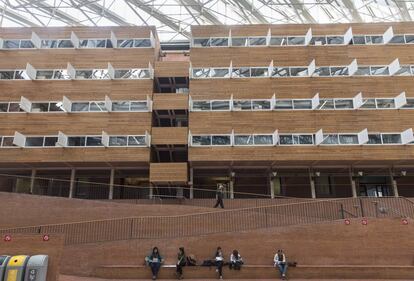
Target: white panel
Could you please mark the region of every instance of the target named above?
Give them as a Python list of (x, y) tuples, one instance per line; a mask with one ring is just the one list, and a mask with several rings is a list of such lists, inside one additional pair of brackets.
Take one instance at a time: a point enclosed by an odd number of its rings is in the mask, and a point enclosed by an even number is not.
[(398, 96), (394, 98), (396, 108), (400, 108), (406, 104), (407, 102), (406, 96), (405, 92), (402, 92), (402, 93), (398, 95)]
[(22, 96), (19, 104), (20, 108), (24, 110), (25, 112), (30, 113), (31, 111), (32, 106), (32, 102), (26, 98)]
[(188, 102), (189, 109), (190, 113), (191, 112), (193, 108), (193, 103), (192, 98), (193, 97), (189, 96), (189, 104)]
[(402, 132), (401, 135), (402, 144), (407, 144), (414, 141), (413, 130), (411, 127), (410, 129), (408, 129)]
[(230, 146), (234, 146), (235, 141), (234, 140), (235, 136), (234, 138), (234, 129), (232, 129), (232, 131), (230, 135)]
[(344, 35), (344, 44), (347, 45), (350, 43), (353, 37), (352, 27), (350, 27), (346, 32)]
[(316, 69), (316, 63), (314, 58), (309, 65), (308, 67), (308, 71), (309, 77), (312, 76)]
[(321, 128), (320, 130), (316, 132), (315, 137), (315, 144), (318, 145), (322, 143), (324, 139), (323, 136), (323, 132)]
[(105, 147), (109, 147), (109, 135), (104, 131), (102, 131), (102, 143)]
[(14, 135), (13, 144), (20, 147), (25, 147), (26, 140), (26, 136), (16, 131), (15, 131)]
[(149, 131), (145, 131), (145, 140), (147, 147), (150, 147), (151, 145), (151, 137), (148, 132)]
[(149, 95), (147, 95), (147, 102), (148, 112), (152, 112), (153, 101), (151, 99)]
[(72, 101), (70, 100), (65, 96), (63, 96), (62, 107), (62, 109), (66, 112), (71, 112), (72, 105)]
[(266, 38), (266, 46), (270, 46), (271, 34), (271, 30), (269, 27), (268, 32)]
[(271, 99), (271, 109), (272, 111), (275, 107), (276, 101), (276, 95), (274, 94)]
[(231, 59), (229, 69), (229, 77), (231, 78), (233, 70), (232, 61)]
[(390, 26), (385, 32), (383, 35), (384, 44), (385, 44), (389, 43), (392, 38), (394, 37), (393, 28)]
[(233, 93), (230, 97), (230, 111), (233, 111), (234, 107), (233, 100)]
[(189, 78), (192, 79), (193, 77), (193, 70), (191, 62), (190, 61), (189, 74)]
[(358, 133), (358, 143), (362, 145), (363, 144), (367, 143), (368, 141), (368, 131), (369, 130), (366, 129), (362, 130), (362, 131)]
[(189, 129), (188, 136), (188, 144), (191, 148), (192, 144), (192, 135), (190, 130)]
[(232, 36), (231, 29), (229, 29), (228, 42), (228, 46), (231, 47), (232, 45)]
[(354, 59), (348, 67), (349, 73), (350, 76), (354, 74), (358, 69), (358, 64), (356, 59)]
[(268, 69), (269, 77), (273, 77), (272, 76), (274, 65), (274, 61), (272, 60), (269, 65)]
[(68, 144), (68, 139), (67, 135), (66, 135), (60, 131), (59, 130), (58, 136), (58, 140), (56, 144), (56, 146), (66, 147)]
[(155, 39), (154, 35), (152, 31), (150, 31), (150, 35), (151, 47), (154, 48), (155, 48)]
[(72, 30), (70, 39), (72, 43), (76, 49), (79, 48), (80, 44), (80, 41), (77, 35), (76, 35)]
[(356, 109), (360, 108), (363, 104), (363, 100), (362, 93), (358, 93), (353, 99), (353, 105), (354, 109)]
[(108, 62), (108, 73), (111, 79), (114, 79), (115, 77), (115, 70), (111, 64), (111, 63)]
[(320, 104), (319, 93), (317, 93), (312, 99), (312, 109), (316, 109), (319, 105)]
[(112, 101), (109, 96), (106, 95), (105, 98), (105, 106), (108, 112), (111, 112), (112, 110)]
[(310, 42), (312, 38), (312, 31), (310, 27), (309, 29), (305, 36), (305, 45), (309, 45)]
[(149, 61), (149, 65), (150, 77), (152, 79), (154, 79), (154, 70), (151, 63)]
[(31, 80), (35, 80), (36, 79), (36, 75), (37, 71), (36, 70), (31, 64), (27, 63), (26, 68), (26, 73)]
[(70, 79), (75, 79), (76, 75), (76, 71), (74, 67), (69, 63), (67, 65), (67, 71), (68, 75), (72, 78)]
[(4, 39), (0, 38), (0, 49), (4, 48), (3, 47), (3, 40)]
[(275, 130), (273, 134), (273, 145), (277, 145), (279, 141), (279, 137), (278, 130)]
[(394, 75), (397, 71), (399, 71), (401, 67), (400, 66), (399, 60), (398, 58), (396, 59), (392, 62), (389, 65), (389, 71), (390, 75)]
[(34, 32), (32, 32), (31, 39), (31, 41), (36, 48), (41, 48), (41, 40), (39, 36)]
[(117, 38), (114, 32), (112, 31), (111, 30), (111, 34), (110, 38), (113, 48), (117, 48)]

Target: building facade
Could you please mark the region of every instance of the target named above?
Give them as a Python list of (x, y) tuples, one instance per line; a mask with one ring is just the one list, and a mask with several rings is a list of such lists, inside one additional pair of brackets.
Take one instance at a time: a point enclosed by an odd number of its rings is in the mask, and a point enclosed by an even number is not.
[(211, 26), (193, 26), (189, 50), (163, 48), (153, 27), (0, 28), (0, 168), (0, 190), (69, 197), (99, 199), (150, 198), (155, 197), (214, 198), (217, 182), (227, 183), (227, 198), (255, 198), (292, 197), (325, 198), (371, 196), (414, 196), (414, 85), (414, 36), (412, 23), (375, 23), (367, 24), (291, 25)]

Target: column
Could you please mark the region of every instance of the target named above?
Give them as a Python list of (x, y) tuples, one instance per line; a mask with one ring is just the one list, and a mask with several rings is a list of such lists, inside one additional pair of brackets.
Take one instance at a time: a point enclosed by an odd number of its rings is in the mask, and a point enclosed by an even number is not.
[(315, 183), (314, 178), (311, 171), (309, 171), (310, 184), (311, 190), (311, 196), (314, 200), (316, 198), (316, 194)]
[(30, 194), (33, 194), (34, 192), (35, 179), (36, 175), (36, 169), (32, 169), (31, 173), (30, 188)]
[(149, 191), (149, 199), (153, 199), (153, 186), (150, 182)]
[(398, 186), (397, 187), (397, 182), (393, 174), (391, 168), (390, 170), (390, 177), (392, 185), (394, 197), (399, 197)]
[(178, 199), (182, 199), (184, 196), (184, 188), (182, 187), (177, 187), (176, 192), (176, 198)]
[(109, 198), (107, 199), (111, 200), (113, 199), (114, 187), (115, 170), (114, 168), (111, 168), (110, 172), (110, 176), (109, 191)]
[(192, 199), (194, 198), (194, 187), (193, 180), (194, 178), (193, 169), (194, 168), (190, 167), (190, 177), (189, 188), (190, 186), (189, 194), (189, 198)]
[(274, 199), (275, 197), (274, 182), (274, 178), (271, 173), (269, 177), (270, 189), (270, 195), (271, 199)]
[(229, 189), (229, 191), (230, 199), (234, 199), (234, 177), (232, 173), (230, 176)]
[(74, 168), (72, 168), (71, 171), (70, 181), (69, 198), (73, 198), (75, 185), (75, 176), (76, 172)]
[(349, 174), (351, 184), (352, 196), (353, 198), (357, 198), (358, 197), (357, 194), (356, 187), (356, 183), (351, 170), (350, 169)]

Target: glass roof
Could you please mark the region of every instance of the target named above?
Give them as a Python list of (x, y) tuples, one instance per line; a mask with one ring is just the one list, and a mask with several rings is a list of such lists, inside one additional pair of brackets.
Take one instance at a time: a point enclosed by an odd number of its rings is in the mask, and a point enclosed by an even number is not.
[(219, 24), (253, 24), (257, 23), (270, 24), (295, 23), (333, 23), (356, 22), (409, 21), (414, 17), (414, 1), (406, 0), (155, 0), (151, 1), (145, 0), (0, 0), (0, 26), (6, 27), (15, 26), (101, 26), (124, 25), (156, 25), (161, 41), (171, 41), (189, 38), (191, 25)]

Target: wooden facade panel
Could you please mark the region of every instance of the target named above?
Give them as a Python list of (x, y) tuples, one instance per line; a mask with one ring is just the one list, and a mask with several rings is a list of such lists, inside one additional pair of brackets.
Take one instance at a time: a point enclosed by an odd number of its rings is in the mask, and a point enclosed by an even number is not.
[(188, 108), (188, 95), (186, 94), (180, 94), (160, 93), (155, 93), (153, 96), (153, 110), (178, 110), (176, 109), (187, 110)]
[(104, 100), (106, 95), (115, 100), (129, 99), (146, 100), (147, 95), (152, 96), (153, 88), (153, 80), (147, 79), (143, 80), (93, 80), (86, 81), (78, 80), (50, 81), (32, 81), (28, 80), (18, 81), (0, 81), (0, 101), (20, 101), (21, 96), (24, 96), (30, 100), (35, 101), (49, 101), (62, 100), (63, 95), (72, 100)]
[(154, 68), (155, 70), (155, 76), (158, 77), (188, 77), (189, 75), (189, 69), (190, 65), (189, 61), (157, 61)]
[(148, 162), (150, 158), (150, 148), (135, 148), (131, 147), (125, 148), (65, 148), (57, 147), (55, 148), (6, 148), (0, 149), (0, 165), (10, 163), (60, 163), (83, 162), (124, 162), (138, 163), (139, 162)]
[(188, 183), (188, 170), (187, 163), (150, 163), (150, 182), (157, 183), (165, 183), (169, 182), (182, 183)]
[(0, 130), (0, 135), (13, 135), (16, 130), (24, 134), (31, 135), (56, 134), (61, 131), (69, 135), (81, 135), (85, 134), (94, 135), (100, 135), (104, 129), (108, 134), (131, 135), (143, 135), (146, 131), (150, 132), (151, 128), (151, 113), (139, 113), (131, 112), (125, 113), (115, 112), (107, 113), (104, 112), (100, 113), (33, 113), (29, 114), (23, 113), (10, 113), (1, 115)]
[(156, 145), (187, 145), (188, 143), (188, 128), (186, 127), (152, 127), (151, 136), (151, 144)]
[(215, 147), (203, 148), (189, 147), (189, 162), (195, 162), (226, 161), (230, 162), (239, 161), (267, 161), (274, 162), (274, 165), (291, 163), (297, 165), (313, 163), (322, 164), (325, 162), (345, 163), (344, 162), (354, 163), (368, 161), (374, 161), (378, 165), (384, 164), (387, 161), (394, 161), (396, 164), (399, 161), (412, 161), (414, 156), (414, 145), (398, 146), (389, 145), (390, 146), (297, 146), (256, 147)]
[(325, 111), (305, 111), (294, 111), (240, 112), (191, 112), (189, 118), (190, 130), (192, 134), (223, 134), (230, 133), (234, 129), (234, 133), (272, 133), (277, 129), (282, 133), (314, 133), (322, 128), (326, 133), (357, 132), (367, 128), (369, 132), (401, 132), (409, 128), (414, 128), (414, 110), (363, 110), (353, 111), (347, 110)]
[(332, 78), (271, 78), (231, 79), (191, 79), (190, 95), (193, 100), (202, 99), (228, 99), (232, 94), (235, 98), (271, 98), (274, 93), (279, 98), (311, 98), (318, 92), (321, 98), (326, 97), (338, 98), (343, 97), (353, 97), (361, 91), (364, 97), (394, 97), (405, 90), (407, 97), (414, 97), (414, 86), (412, 77), (401, 77), (354, 77)]

